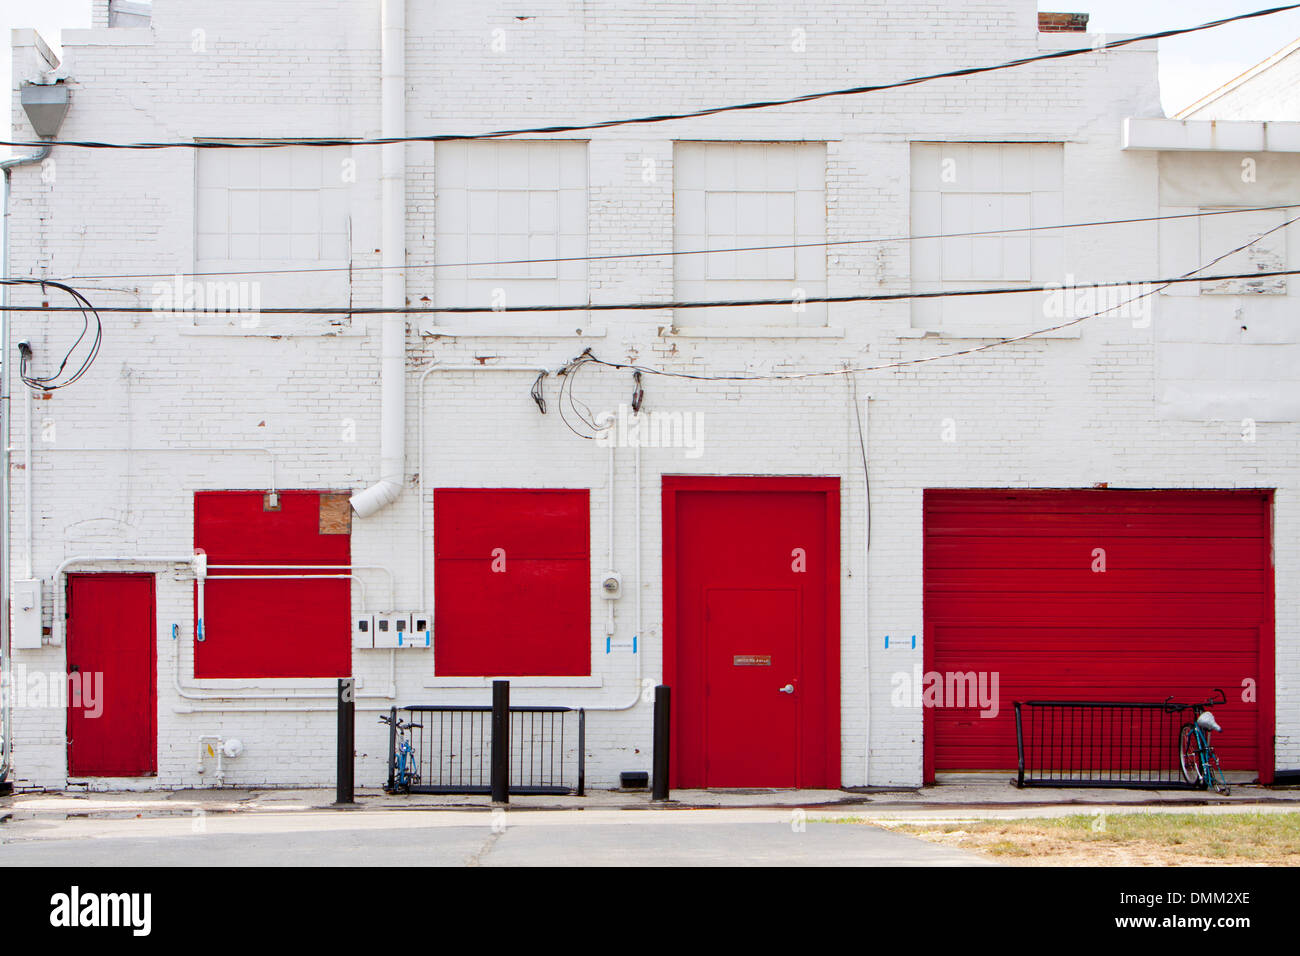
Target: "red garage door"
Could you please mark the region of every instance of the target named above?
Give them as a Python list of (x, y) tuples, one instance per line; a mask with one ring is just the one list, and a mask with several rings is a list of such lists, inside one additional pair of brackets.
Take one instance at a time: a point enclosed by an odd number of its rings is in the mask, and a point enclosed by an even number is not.
[(956, 707), (949, 699), (925, 710), (925, 774), (953, 770), (1006, 770), (1016, 767), (1013, 701), (1035, 699), (1160, 701), (1171, 695), (1180, 701), (1202, 700), (1219, 686), (1227, 692), (1228, 704), (1215, 710), (1225, 731), (1214, 740), (1226, 770), (1256, 770), (1271, 780), (1273, 757), (1271, 494), (1267, 492), (1070, 490), (980, 490), (925, 492), (925, 679), (974, 672), (991, 688), (994, 673), (998, 678), (998, 714), (983, 718), (980, 706)]

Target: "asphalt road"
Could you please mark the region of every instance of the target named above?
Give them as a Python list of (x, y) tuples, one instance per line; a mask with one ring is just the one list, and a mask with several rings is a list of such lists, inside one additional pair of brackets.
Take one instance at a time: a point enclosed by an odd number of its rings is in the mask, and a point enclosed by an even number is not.
[(786, 811), (682, 810), (676, 811), (426, 812), (377, 812), (319, 811), (124, 819), (96, 819), (17, 815), (0, 825), (0, 866), (359, 866), (382, 865), (487, 866), (992, 866), (976, 854), (927, 843), (870, 825), (804, 821)]

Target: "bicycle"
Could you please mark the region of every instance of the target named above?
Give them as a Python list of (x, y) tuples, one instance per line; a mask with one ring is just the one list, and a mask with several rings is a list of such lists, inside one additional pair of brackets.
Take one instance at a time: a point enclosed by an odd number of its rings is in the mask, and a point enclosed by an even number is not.
[(411, 729), (422, 729), (423, 724), (404, 721), (389, 715), (380, 715), (379, 722), (397, 727), (397, 740), (396, 751), (391, 758), (390, 774), (392, 782), (392, 792), (409, 792), (410, 787), (419, 784), (420, 780), (418, 759), (411, 741)]
[(1227, 704), (1226, 695), (1222, 689), (1215, 689), (1219, 699), (1211, 698), (1199, 704), (1183, 705), (1171, 705), (1172, 697), (1165, 702), (1173, 709), (1192, 709), (1195, 715), (1194, 719), (1182, 725), (1179, 734), (1178, 748), (1179, 762), (1183, 777), (1192, 786), (1207, 790), (1212, 787), (1221, 794), (1228, 795), (1230, 791), (1209, 736), (1212, 732), (1222, 732), (1210, 708), (1218, 704)]

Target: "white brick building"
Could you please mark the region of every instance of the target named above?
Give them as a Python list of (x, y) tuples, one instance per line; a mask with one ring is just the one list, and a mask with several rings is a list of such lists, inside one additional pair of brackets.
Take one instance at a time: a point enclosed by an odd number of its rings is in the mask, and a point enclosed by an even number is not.
[[(968, 78), (681, 121), (496, 140), (328, 148), (103, 150), (56, 146), (47, 165), (13, 170), (11, 274), (68, 280), (96, 305), (155, 308), (104, 315), (104, 343), (90, 374), (67, 390), (15, 396), (12, 568), (42, 581), (43, 644), (13, 651), (23, 673), (64, 675), (72, 663), (60, 621), (67, 571), (155, 574), (145, 697), (155, 767), (136, 777), (69, 769), (68, 710), (29, 702), (13, 709), (14, 778), (19, 786), (166, 787), (210, 785), (215, 761), (199, 776), (201, 736), (239, 737), (245, 752), (224, 765), (226, 784), (330, 785), (334, 774), (334, 675), (358, 675), (357, 783), (382, 783), (387, 732), (374, 719), (394, 704), (488, 702), (484, 634), (519, 644), (512, 701), (587, 708), (588, 783), (612, 787), (620, 771), (650, 769), (651, 707), (640, 691), (664, 678), (667, 645), (676, 707), (682, 785), (917, 786), (929, 773), (1014, 766), (1011, 700), (1069, 694), (1189, 698), (1225, 686), (1237, 769), (1270, 772), (1300, 765), (1300, 442), (1294, 278), (1182, 285), (1056, 332), (940, 361), (847, 375), (751, 381), (642, 375), (645, 409), (699, 429), (676, 447), (614, 448), (583, 437), (566, 389), (596, 415), (632, 401), (632, 372), (589, 365), (572, 379), (554, 374), (587, 348), (600, 359), (701, 376), (760, 376), (886, 365), (984, 346), (1120, 303), (1078, 304), (1065, 293), (708, 309), (411, 315), (406, 322), (403, 376), (382, 383), (384, 314), (173, 316), (173, 290), (192, 278), (264, 308), (638, 303), (861, 295), (1151, 279), (1186, 274), (1287, 221), (1295, 209), (1201, 217), (1200, 212), (1291, 204), (1300, 167), (1295, 127), (1202, 149), (1195, 122), (1167, 127), (1159, 107), (1154, 42)], [(61, 64), (30, 31), (14, 33), (15, 140), (34, 137), (16, 100), (20, 84), (62, 78), (72, 97), (59, 140), (119, 142), (353, 138), (464, 133), (633, 117), (796, 95), (1088, 45), (1088, 34), (1040, 30), (1033, 0), (696, 3), (406, 4), (404, 32), (380, 33), (380, 2), (333, 0), (211, 4), (165, 0), (113, 27), (100, 0), (92, 30), (65, 32)], [(188, 554), (204, 543), (196, 492), (296, 490), (357, 493), (381, 479), (394, 447), (405, 452), (397, 499), (349, 525), (352, 616), (396, 609), (434, 615), (433, 650), (350, 649), (341, 609), (316, 628), (313, 584), (260, 580), (257, 602), (241, 609), (210, 581), (206, 641), (197, 644), (194, 578), (187, 564), (99, 560)], [(828, 578), (824, 605), (770, 580), (754, 584), (724, 634), (686, 613), (692, 589), (736, 591), (725, 575), (748, 559), (719, 543), (717, 577), (688, 579), (705, 523), (683, 524), (665, 545), (665, 476), (809, 476), (838, 491), (808, 571)], [(589, 489), (589, 532), (579, 552), (535, 555), (544, 599), (498, 598), (475, 576), (492, 554), (441, 552), (435, 489)], [(1078, 526), (1043, 524), (1061, 556), (1053, 579), (1037, 551), (1001, 565), (1002, 580), (941, 560), (944, 508), (965, 508), (942, 489), (1004, 489), (1015, 494), (972, 494), (970, 515), (1039, 503)], [(783, 654), (741, 644), (780, 612), (794, 593), (799, 675), (790, 732), (701, 648), (772, 667), (775, 696)], [(1002, 669), (1001, 718), (923, 717), (912, 674)], [(77, 315), (16, 313), (13, 341), (30, 340), (37, 372), (52, 373)], [(1300, 268), (1300, 231), (1289, 227), (1203, 274)], [(1144, 534), (1123, 489), (1154, 489), (1150, 562), (1126, 561), (1126, 541)], [(705, 702), (695, 664), (762, 733), (750, 740)], [(779, 752), (791, 746), (794, 774), (726, 761), (731, 751)], [(577, 604), (551, 586), (584, 567), (590, 584)], [(1044, 226), (1174, 215), (1190, 218), (1079, 229)], [(400, 421), (384, 393), (403, 402), (397, 445), (381, 449), (382, 421)], [(762, 513), (782, 513), (779, 487), (756, 483)], [(465, 548), (480, 525), (501, 505), (493, 498), (466, 519)], [(607, 569), (622, 574), (623, 596), (607, 603), (599, 587)], [(568, 641), (563, 674), (543, 672), (554, 642)], [(385, 219), (384, 155), (401, 214)], [(17, 288), (14, 302), (56, 304), (53, 292)], [(1089, 598), (1099, 548), (1109, 590)], [(1106, 606), (1108, 618), (1070, 620), (1074, 607)], [(981, 619), (1027, 641), (981, 637)], [(1261, 492), (1186, 501), (1187, 490)], [(540, 369), (547, 414), (528, 396)], [(573, 622), (590, 623), (574, 664)], [(1104, 487), (1093, 496), (1022, 492)], [(663, 252), (781, 247), (703, 256)], [(532, 510), (499, 528), (534, 528)], [(217, 615), (246, 615), (223, 636)], [(666, 568), (686, 596), (665, 596)], [(1203, 620), (1199, 638), (1169, 632)], [(965, 587), (966, 611), (944, 602)]]

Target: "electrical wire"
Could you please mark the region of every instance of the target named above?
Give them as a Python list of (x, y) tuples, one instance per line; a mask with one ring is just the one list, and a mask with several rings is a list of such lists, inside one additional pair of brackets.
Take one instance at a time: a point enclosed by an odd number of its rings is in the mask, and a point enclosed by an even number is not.
[[(1059, 331), (1126, 307), (1134, 302), (1157, 294), (1175, 284), (1192, 281), (1203, 282), (1215, 281), (1225, 277), (1197, 276), (1202, 271), (1253, 246), (1267, 236), (1300, 220), (1297, 216), (1278, 225), (1243, 244), (1199, 266), (1178, 278), (1158, 281), (1154, 288), (1109, 307), (1050, 327), (1035, 330), (1015, 336), (1001, 338), (981, 345), (945, 353), (872, 366), (851, 367), (795, 373), (713, 375), (675, 371), (631, 363), (612, 362), (596, 358), (589, 347), (583, 354), (599, 364), (612, 369), (630, 370), (676, 378), (705, 381), (768, 381), (795, 380), (898, 369), (974, 354)], [(1269, 275), (1263, 273), (1235, 276), (1229, 278), (1252, 278)], [(1300, 274), (1300, 270), (1290, 270), (1285, 274)]]
[(758, 110), (799, 104), (837, 97), (883, 92), (939, 80), (967, 77), (1016, 68), (1030, 64), (1105, 52), (1135, 44), (1211, 30), (1228, 24), (1300, 9), (1300, 2), (1231, 16), (1193, 26), (1133, 36), (1088, 46), (1037, 54), (990, 65), (967, 67), (916, 76), (897, 81), (816, 92), (779, 99), (765, 100), (685, 111), (603, 121), (510, 129), (479, 133), (441, 134), (370, 138), (296, 138), (247, 140), (221, 140), (217, 139), (126, 143), (60, 140), (28, 141), (0, 141), (0, 145), (15, 147), (40, 147), (48, 145), (75, 148), (129, 150), (236, 148), (260, 149), (293, 146), (380, 146), (388, 144), (489, 139), (528, 134), (567, 133), (708, 117), (731, 112)]
[[(42, 311), (76, 311), (81, 313), (83, 320), (82, 330), (63, 357), (53, 374), (46, 376), (34, 376), (28, 372), (31, 356), (30, 348), (20, 349), (19, 377), (26, 386), (36, 391), (53, 391), (75, 383), (87, 372), (97, 356), (102, 342), (103, 325), (98, 312), (80, 292), (68, 285), (47, 279), (11, 278), (0, 280), (2, 284), (16, 286), (39, 286), (43, 293), (50, 287), (68, 293), (79, 306), (53, 308), (47, 307), (7, 306), (4, 311), (13, 312)], [(91, 339), (86, 354), (74, 371), (63, 377), (69, 362), (79, 346), (89, 335)]]
[[(511, 306), (373, 307), (328, 307), (324, 306), (260, 307), (256, 312), (269, 315), (331, 315), (539, 313), (691, 310), (697, 309), (778, 306), (790, 307), (796, 302), (806, 304), (839, 304), (861, 302), (881, 302), (1039, 293), (1054, 293), (1078, 289), (1101, 289), (1137, 285), (1154, 285), (1162, 288), (1183, 283), (1262, 279), (1299, 275), (1300, 268), (1207, 276), (1183, 276), (1168, 278), (1141, 279), (991, 288), (889, 293), (861, 293), (837, 295), (719, 300), (680, 300), (641, 302)], [(166, 308), (160, 309), (149, 306), (99, 306), (95, 311), (104, 313), (145, 314), (162, 311), (172, 315), (212, 315), (214, 310)], [(7, 305), (2, 311), (80, 311), (80, 307), (43, 306), (38, 308)], [(1253, 241), (1297, 221), (1297, 216), (1263, 233)], [(229, 314), (237, 315), (239, 310), (229, 310)]]
[[(992, 236), (1119, 225), (1142, 224), (1244, 213), (1283, 210), (1300, 205), (1299, 201), (1291, 204), (1209, 210), (1195, 212), (1108, 220), (1100, 220), (959, 232), (896, 236), (670, 251), (650, 251), (542, 258), (439, 263), (430, 262), (401, 265), (294, 267), (279, 269), (209, 271), (180, 274), (184, 278), (276, 275), (310, 273), (390, 271), (412, 272), (427, 269), (468, 268), (658, 258), (747, 252), (793, 250), (808, 248), (830, 248), (853, 245), (895, 243)], [(163, 273), (130, 273), (70, 275), (56, 277), (63, 281), (176, 278), (177, 272)]]

